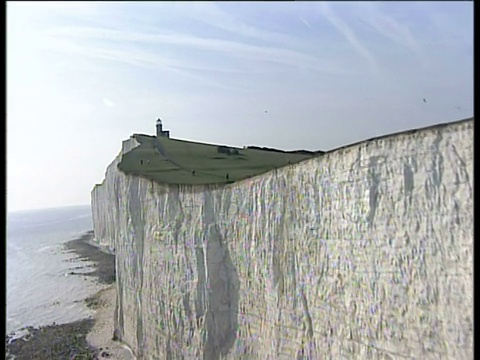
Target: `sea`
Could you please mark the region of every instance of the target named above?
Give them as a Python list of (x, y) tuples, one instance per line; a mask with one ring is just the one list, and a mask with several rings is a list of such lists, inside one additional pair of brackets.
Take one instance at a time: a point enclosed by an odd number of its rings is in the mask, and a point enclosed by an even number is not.
[(50, 325), (54, 322), (61, 324), (91, 317), (94, 312), (85, 306), (83, 299), (94, 294), (106, 286), (97, 283), (94, 277), (78, 275), (70, 275), (70, 272), (83, 273), (92, 271), (93, 262), (76, 260), (77, 255), (64, 249), (64, 243), (77, 238), (93, 228), (91, 210), (90, 206), (73, 206), (53, 209), (22, 211), (7, 213), (6, 272), (7, 276), (6, 309), (6, 326), (7, 334), (13, 333), (27, 326), (37, 326)]

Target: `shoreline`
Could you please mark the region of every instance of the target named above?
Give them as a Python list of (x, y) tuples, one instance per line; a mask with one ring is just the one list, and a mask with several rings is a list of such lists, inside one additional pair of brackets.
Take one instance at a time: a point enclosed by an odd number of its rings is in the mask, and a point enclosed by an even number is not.
[(120, 360), (135, 360), (136, 358), (130, 349), (126, 345), (119, 341), (113, 340), (114, 324), (114, 314), (116, 298), (116, 285), (114, 284), (102, 290), (101, 290), (92, 297), (93, 309), (95, 309), (94, 324), (89, 333), (87, 334), (86, 339), (89, 345), (99, 350), (99, 356), (95, 359), (102, 359), (108, 357), (101, 355), (107, 353), (109, 359)]
[(117, 341), (113, 341), (113, 320), (116, 298), (115, 271), (115, 257), (111, 252), (93, 243), (94, 235), (92, 230), (82, 234), (77, 238), (64, 242), (64, 251), (76, 253), (76, 261), (90, 261), (94, 263), (92, 272), (86, 273), (79, 273), (71, 272), (70, 275), (85, 276), (94, 276), (99, 284), (106, 286), (93, 295), (83, 299), (84, 305), (95, 311), (94, 315), (87, 318), (64, 324), (54, 324), (38, 327), (29, 326), (5, 335), (6, 359), (26, 360), (35, 359), (41, 360), (60, 359), (73, 360), (71, 359), (84, 360), (108, 359), (129, 360), (135, 359), (128, 347)]

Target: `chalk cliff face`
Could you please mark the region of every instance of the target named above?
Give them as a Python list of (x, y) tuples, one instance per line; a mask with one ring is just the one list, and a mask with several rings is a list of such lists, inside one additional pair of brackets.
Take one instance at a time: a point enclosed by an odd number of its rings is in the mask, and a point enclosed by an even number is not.
[(163, 186), (142, 178), (124, 175), (116, 167), (123, 153), (139, 144), (132, 138), (124, 142), (122, 152), (108, 168), (104, 182), (92, 191), (94, 229), (98, 243), (116, 249), (117, 307), (115, 322), (117, 336), (131, 347), (139, 359), (330, 359), (371, 358), (394, 359), (403, 357), (465, 359), (473, 357), (473, 119), (375, 140), (331, 152), (317, 158), (223, 187), (195, 186)]

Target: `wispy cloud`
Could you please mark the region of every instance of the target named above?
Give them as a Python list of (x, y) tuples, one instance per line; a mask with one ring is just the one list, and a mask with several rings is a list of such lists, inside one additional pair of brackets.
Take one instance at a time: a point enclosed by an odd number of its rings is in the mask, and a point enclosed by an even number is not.
[(380, 11), (378, 4), (368, 3), (361, 3), (367, 10), (365, 16), (362, 16), (362, 20), (378, 31), (379, 34), (391, 40), (396, 44), (405, 47), (415, 55), (424, 67), (428, 66), (429, 61), (422, 47), (412, 34), (408, 26), (397, 21), (392, 17)]
[(312, 29), (312, 27), (310, 23), (304, 18), (303, 17), (299, 17), (299, 20), (307, 26), (305, 27), (309, 27), (307, 28)]
[(146, 62), (159, 62), (164, 65), (179, 68), (187, 68), (196, 60), (186, 61), (173, 59), (169, 61), (168, 57), (156, 55), (152, 51), (147, 52), (138, 50), (132, 51), (117, 50), (114, 45), (127, 42), (138, 44), (142, 43), (149, 44), (160, 44), (184, 47), (188, 49), (201, 50), (223, 54), (223, 56), (257, 62), (270, 63), (297, 68), (302, 67), (318, 72), (337, 73), (344, 73), (349, 71), (338, 65), (334, 59), (323, 59), (297, 51), (278, 47), (260, 46), (244, 43), (211, 38), (203, 38), (187, 35), (173, 33), (167, 34), (149, 34), (138, 32), (96, 28), (76, 27), (64, 27), (51, 30), (49, 34), (54, 39), (69, 39), (68, 44), (77, 39), (103, 40), (107, 42), (106, 48), (97, 48), (97, 55), (103, 56), (107, 53), (115, 53), (119, 60), (138, 62), (139, 58)]
[(321, 12), (326, 19), (339, 31), (359, 54), (366, 59), (374, 71), (377, 72), (378, 68), (377, 62), (374, 56), (360, 41), (352, 28), (349, 26), (333, 12), (328, 3), (323, 1), (324, 2), (320, 2), (320, 6)]
[(108, 107), (114, 107), (115, 105), (115, 103), (107, 98), (104, 98), (103, 100), (103, 104)]
[(267, 30), (247, 24), (239, 19), (231, 13), (222, 10), (218, 5), (213, 2), (203, 2), (201, 3), (193, 3), (186, 8), (182, 6), (182, 11), (187, 13), (189, 17), (207, 24), (234, 34), (284, 45), (285, 46), (291, 46), (297, 44), (299, 40), (297, 37), (287, 34)]
[(66, 39), (51, 37), (48, 42), (44, 43), (44, 47), (50, 50), (91, 58), (120, 62), (127, 64), (144, 68), (155, 69), (161, 69), (179, 74), (218, 88), (232, 90), (233, 88), (217, 82), (205, 77), (194, 74), (181, 67), (181, 63), (150, 52), (139, 50), (129, 51), (112, 47), (103, 47), (90, 45), (88, 46), (80, 45)]

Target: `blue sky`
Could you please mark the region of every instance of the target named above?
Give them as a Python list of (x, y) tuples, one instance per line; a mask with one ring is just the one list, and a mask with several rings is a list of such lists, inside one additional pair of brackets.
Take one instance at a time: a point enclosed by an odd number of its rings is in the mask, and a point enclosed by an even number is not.
[(473, 116), (473, 2), (103, 2), (7, 2), (7, 205), (9, 211), (83, 204), (89, 204), (91, 187), (102, 181), (106, 167), (120, 151), (122, 141), (134, 133), (154, 134), (155, 119), (161, 117), (174, 138), (239, 146), (256, 145), (287, 149), (327, 150), (379, 135)]

